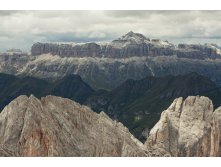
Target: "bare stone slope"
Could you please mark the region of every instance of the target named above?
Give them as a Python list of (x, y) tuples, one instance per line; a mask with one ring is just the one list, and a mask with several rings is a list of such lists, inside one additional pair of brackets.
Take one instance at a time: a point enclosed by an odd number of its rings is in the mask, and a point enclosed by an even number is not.
[(163, 149), (171, 154), (171, 156), (221, 156), (219, 146), (220, 148), (221, 126), (221, 108), (217, 109), (213, 114), (213, 105), (211, 100), (206, 97), (190, 96), (186, 99), (180, 98), (175, 99), (169, 108), (162, 113), (161, 118), (151, 131), (148, 139), (145, 145), (150, 148), (159, 148)]
[(144, 149), (144, 145), (136, 139), (129, 133), (128, 129), (121, 124), (111, 120), (106, 114), (102, 112), (98, 114), (92, 111), (87, 107), (67, 99), (53, 96), (48, 96), (40, 100), (32, 96), (29, 97), (25, 96), (21, 96), (14, 100), (7, 106), (4, 109), (0, 115), (0, 156), (150, 156), (150, 152)]
[(213, 112), (213, 106), (212, 102), (208, 97), (190, 96), (186, 99), (180, 98), (175, 99), (169, 108), (163, 112), (159, 121), (150, 132), (148, 139), (144, 145), (131, 135), (127, 128), (120, 123), (112, 120), (104, 113), (97, 114), (87, 107), (79, 104), (68, 99), (52, 96), (45, 97), (40, 100), (32, 96), (20, 96), (5, 107), (0, 116), (0, 156), (221, 156), (221, 107), (217, 109)]

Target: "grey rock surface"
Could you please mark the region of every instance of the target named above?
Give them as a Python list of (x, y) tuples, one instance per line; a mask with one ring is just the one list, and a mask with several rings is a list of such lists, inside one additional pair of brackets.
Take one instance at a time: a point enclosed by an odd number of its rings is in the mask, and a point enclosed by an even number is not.
[(216, 131), (218, 131), (218, 133), (214, 131), (213, 130), (214, 136), (214, 137), (216, 141), (213, 146), (213, 149), (216, 150), (217, 154), (218, 152), (218, 156), (221, 156), (221, 107), (217, 108), (213, 113), (213, 123), (215, 127), (216, 125)]
[(3, 109), (0, 115), (0, 156), (151, 156), (152, 154), (155, 156), (161, 156), (165, 154), (157, 150), (149, 151), (144, 147), (144, 145), (131, 135), (126, 127), (124, 127), (121, 123), (111, 120), (106, 114), (102, 112), (98, 114), (92, 111), (87, 107), (67, 99), (53, 96), (48, 96), (40, 100), (32, 96), (28, 97), (26, 96), (20, 96)]
[(109, 90), (115, 88), (124, 82), (129, 79), (141, 79), (150, 76), (181, 75), (194, 72), (209, 78), (221, 87), (221, 48), (214, 44), (194, 45), (183, 44), (175, 45), (168, 42), (157, 39), (153, 39), (151, 40), (141, 34), (130, 32), (120, 38), (109, 43), (68, 43), (64, 44), (54, 43), (37, 43), (32, 46), (32, 55), (22, 55), (16, 54), (14, 55), (0, 54), (0, 72), (9, 74), (26, 76), (30, 76), (47, 79), (48, 80), (56, 80), (71, 74), (77, 74), (94, 89), (105, 89)]
[(150, 132), (148, 139), (144, 145), (131, 135), (127, 128), (120, 123), (112, 120), (103, 112), (97, 114), (87, 107), (67, 99), (54, 96), (49, 96), (45, 97), (40, 100), (32, 96), (20, 96), (5, 107), (0, 116), (0, 156), (195, 156), (199, 157), (204, 156), (221, 156), (220, 152), (221, 126), (221, 109), (219, 108), (213, 112), (213, 104), (207, 97), (191, 96), (184, 100), (181, 98), (176, 98), (169, 108), (163, 112), (159, 121)]
[(220, 116), (220, 109), (216, 110), (213, 115), (213, 105), (211, 100), (206, 97), (190, 96), (186, 99), (180, 98), (175, 99), (169, 108), (163, 112), (159, 121), (150, 132), (149, 137), (146, 143), (145, 143), (147, 147), (154, 147), (161, 148), (168, 152), (173, 156), (195, 156), (199, 157), (204, 156), (220, 156), (220, 125), (221, 121)]
[(168, 56), (146, 57), (134, 57), (118, 59), (112, 58), (104, 58), (86, 57), (88, 58), (66, 57), (54, 56), (50, 54), (45, 54), (38, 56), (16, 56), (18, 55), (10, 56), (6, 55), (4, 56), (0, 56), (0, 72), (10, 74), (16, 75), (29, 76), (50, 80), (56, 80), (61, 78), (67, 75), (73, 74), (77, 74), (81, 76), (84, 81), (89, 84), (92, 88), (97, 89), (111, 89), (115, 88), (124, 82), (128, 79), (141, 79), (150, 76), (183, 75), (193, 72), (200, 74), (209, 78), (219, 86), (221, 85), (221, 60), (219, 59), (211, 60), (213, 59), (204, 60), (183, 58), (179, 58), (176, 56)]
[(125, 35), (120, 38), (108, 43), (68, 43), (64, 44), (60, 43), (36, 43), (32, 46), (31, 51), (32, 55), (38, 55), (51, 53), (53, 55), (58, 55), (62, 57), (100, 57), (123, 58), (136, 56), (138, 57), (147, 56), (169, 56), (176, 55), (179, 57), (184, 57), (196, 59), (214, 58), (218, 58), (221, 56), (219, 55), (220, 49), (218, 46), (205, 44), (206, 45), (196, 45), (180, 44), (177, 46), (167, 41), (163, 41), (159, 39), (154, 39), (150, 40), (150, 39), (141, 34), (130, 31)]

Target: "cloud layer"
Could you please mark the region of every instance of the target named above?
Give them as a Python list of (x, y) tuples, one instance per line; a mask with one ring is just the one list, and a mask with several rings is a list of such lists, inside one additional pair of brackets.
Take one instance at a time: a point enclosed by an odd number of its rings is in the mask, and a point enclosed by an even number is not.
[(9, 48), (20, 48), (29, 52), (31, 45), (35, 42), (68, 42), (107, 41), (112, 40), (121, 36), (132, 30), (132, 31), (141, 33), (151, 38), (156, 38), (167, 39), (173, 42), (177, 43), (181, 42), (196, 43), (214, 42), (221, 46), (221, 11), (0, 11), (0, 18), (1, 22), (0, 31), (0, 51), (3, 51)]

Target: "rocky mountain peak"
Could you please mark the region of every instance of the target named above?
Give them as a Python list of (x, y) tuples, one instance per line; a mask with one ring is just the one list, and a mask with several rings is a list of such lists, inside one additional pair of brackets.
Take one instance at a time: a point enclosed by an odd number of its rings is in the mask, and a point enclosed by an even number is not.
[(139, 33), (135, 33), (132, 31), (128, 32), (126, 35), (122, 36), (122, 38), (120, 39), (125, 40), (131, 39), (142, 40), (150, 40), (148, 39), (144, 36), (144, 35)]
[(176, 98), (168, 109), (162, 112), (161, 117), (158, 123), (154, 127), (151, 131), (147, 142), (146, 143), (147, 146), (161, 148), (171, 153), (172, 156), (220, 156), (219, 150), (220, 144), (220, 126), (221, 122), (220, 115), (220, 111), (213, 112), (213, 106), (212, 102), (209, 98), (201, 96), (190, 96), (186, 99), (180, 98)]
[(144, 145), (131, 135), (127, 128), (123, 126), (123, 124), (111, 120), (107, 115), (102, 112), (99, 115), (88, 108), (68, 99), (54, 96), (49, 96), (39, 99), (32, 95), (29, 97), (22, 95), (17, 98), (4, 108), (0, 115), (0, 156), (151, 156), (151, 153), (144, 146)]
[(67, 99), (50, 95), (39, 99), (32, 95), (30, 97), (22, 95), (11, 102), (0, 114), (0, 156), (171, 156), (221, 156), (221, 106), (213, 112), (213, 106), (212, 102), (209, 98), (202, 96), (190, 96), (185, 99), (181, 98), (175, 99), (168, 109), (162, 112), (161, 118), (150, 132), (147, 142), (144, 145), (134, 137), (122, 123), (111, 120), (108, 115), (103, 112), (99, 114), (95, 113), (89, 108)]
[(117, 40), (115, 40), (111, 43), (121, 42), (119, 43), (128, 44), (132, 44), (130, 43), (134, 44), (132, 43), (136, 44), (140, 44), (143, 43), (147, 41), (149, 41), (151, 40), (147, 38), (143, 35), (139, 33), (135, 33), (132, 31), (129, 32)]
[(129, 32), (120, 38), (116, 39), (118, 40), (114, 40), (110, 43), (110, 47), (111, 46), (115, 48), (121, 49), (123, 48), (132, 46), (137, 45), (139, 46), (141, 44), (147, 43), (151, 40), (147, 38), (143, 35), (138, 33), (133, 33), (135, 32), (131, 31)]
[(135, 35), (136, 34), (132, 31), (130, 31), (125, 35), (128, 36), (126, 35), (131, 36)]

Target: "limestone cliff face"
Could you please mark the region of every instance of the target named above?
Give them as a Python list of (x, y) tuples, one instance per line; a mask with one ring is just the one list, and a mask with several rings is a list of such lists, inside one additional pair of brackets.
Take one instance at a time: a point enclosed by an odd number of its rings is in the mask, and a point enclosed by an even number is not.
[(95, 57), (99, 58), (103, 57), (120, 58), (134, 57), (135, 56), (139, 57), (148, 56), (152, 57), (159, 56), (169, 56), (176, 55), (180, 57), (195, 59), (218, 58), (220, 58), (220, 49), (217, 45), (211, 44), (200, 45), (196, 45), (180, 44), (177, 46), (167, 41), (163, 41), (159, 39), (153, 39), (151, 40), (143, 35), (138, 33), (134, 33), (132, 31), (119, 38), (111, 42), (99, 43), (59, 43), (34, 43), (31, 49), (31, 52), (33, 56), (51, 53), (53, 55), (58, 55), (61, 57)]
[(150, 156), (150, 152), (144, 149), (144, 145), (136, 139), (129, 133), (128, 129), (121, 124), (113, 121), (105, 114), (102, 112), (98, 114), (92, 111), (87, 107), (67, 99), (53, 96), (48, 96), (40, 100), (31, 95), (30, 97), (24, 96), (20, 96), (5, 107), (0, 116), (0, 156)]
[(213, 105), (211, 100), (206, 97), (190, 96), (186, 99), (180, 98), (175, 99), (169, 108), (162, 113), (161, 118), (151, 131), (148, 139), (146, 143), (146, 147), (155, 147), (164, 149), (169, 152), (173, 156), (220, 156), (220, 130), (221, 110), (217, 109), (213, 114)]

